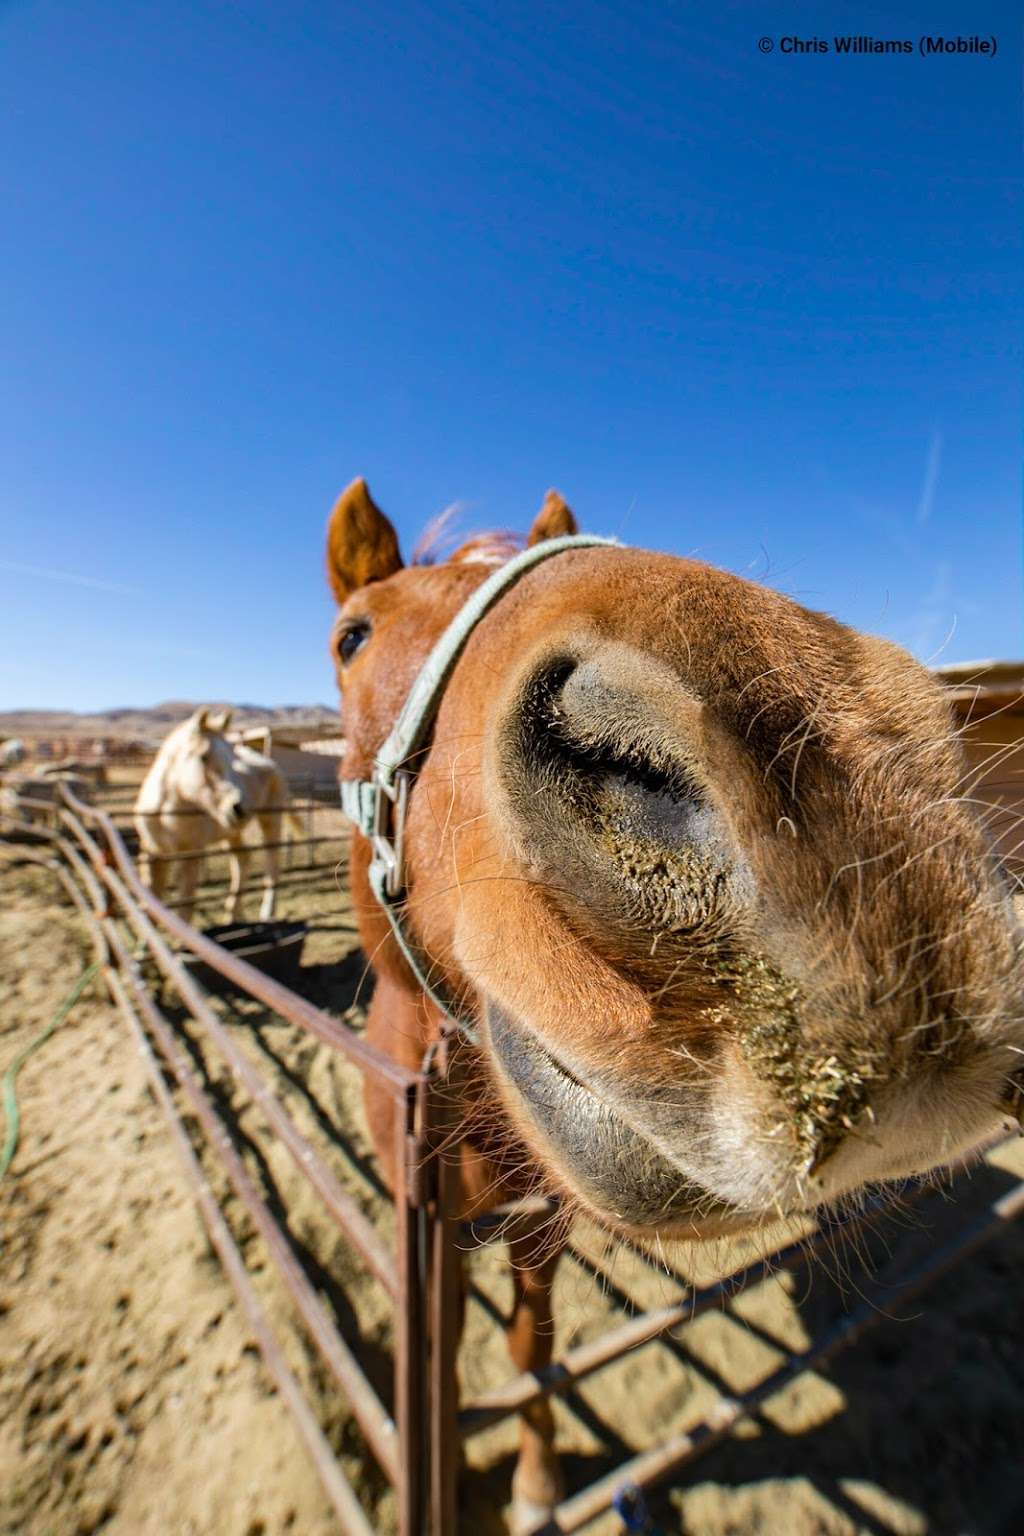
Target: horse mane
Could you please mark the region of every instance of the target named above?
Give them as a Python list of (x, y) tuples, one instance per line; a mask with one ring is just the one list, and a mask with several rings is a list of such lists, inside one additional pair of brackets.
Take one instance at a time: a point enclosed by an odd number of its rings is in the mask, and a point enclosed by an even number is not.
[(499, 565), (514, 557), (525, 545), (525, 537), (509, 530), (494, 530), (473, 535), (454, 547), (456, 536), (451, 526), (459, 511), (458, 503), (444, 510), (428, 523), (413, 549), (411, 565), (422, 567), (444, 563), (468, 565), (473, 564)]

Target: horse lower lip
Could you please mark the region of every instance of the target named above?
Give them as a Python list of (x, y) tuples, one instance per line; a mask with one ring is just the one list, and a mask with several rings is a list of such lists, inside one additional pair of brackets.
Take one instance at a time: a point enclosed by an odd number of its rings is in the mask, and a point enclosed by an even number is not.
[(649, 1140), (617, 1115), (612, 1107), (557, 1062), (530, 1031), (515, 1022), (501, 1007), (489, 1001), (485, 1011), (488, 1036), (500, 1073), (513, 1089), (550, 1151), (550, 1162), (567, 1173), (590, 1203), (627, 1225), (652, 1228), (674, 1226), (697, 1207), (725, 1209), (699, 1186), (687, 1180)]

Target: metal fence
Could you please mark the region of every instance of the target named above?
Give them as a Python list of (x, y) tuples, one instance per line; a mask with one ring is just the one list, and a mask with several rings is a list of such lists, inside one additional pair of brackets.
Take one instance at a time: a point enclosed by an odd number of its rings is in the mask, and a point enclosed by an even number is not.
[[(574, 1346), (543, 1369), (514, 1377), (472, 1400), (459, 1404), (456, 1369), (460, 1311), (460, 1267), (465, 1247), (500, 1237), (509, 1213), (457, 1227), (457, 1132), (447, 1083), (449, 1043), (444, 1036), (418, 1072), (406, 1070), (342, 1023), (187, 925), (143, 884), (110, 809), (87, 805), (64, 786), (55, 802), (25, 800), (0, 822), (11, 855), (45, 864), (60, 879), (92, 934), (107, 986), (139, 1045), (156, 1098), (164, 1110), (210, 1238), (249, 1322), (268, 1369), (318, 1472), (342, 1532), (370, 1536), (372, 1526), (285, 1357), (182, 1119), (185, 1109), (258, 1232), (318, 1356), (351, 1409), (370, 1454), (396, 1491), (400, 1536), (451, 1536), (458, 1531), (457, 1484), (461, 1442), (544, 1398), (562, 1394), (633, 1349), (676, 1330), (775, 1271), (797, 1271), (835, 1240), (837, 1224), (824, 1216), (818, 1231), (702, 1289), (687, 1289), (674, 1304), (635, 1315), (599, 1338)], [(395, 1113), (394, 1241), (388, 1245), (286, 1110), (263, 1075), (237, 1044), (182, 956), (196, 957), (262, 1006), (330, 1046), (391, 1097)], [(225, 1061), (238, 1085), (316, 1192), (327, 1216), (387, 1295), (394, 1309), (393, 1406), (387, 1407), (358, 1359), (358, 1341), (346, 1341), (294, 1253), (287, 1230), (262, 1196), (233, 1143), (229, 1129), (183, 1045), (182, 1033), (145, 981), (141, 960), (154, 966), (184, 1014)], [(740, 1395), (720, 1395), (701, 1423), (630, 1459), (565, 1499), (530, 1536), (578, 1531), (609, 1509), (625, 1484), (645, 1488), (670, 1478), (716, 1445), (764, 1402), (805, 1372), (820, 1370), (891, 1311), (894, 1302), (915, 1294), (1024, 1212), (1024, 1182), (1011, 1188), (896, 1283), (862, 1291), (859, 1306)], [(870, 1221), (874, 1208), (870, 1202), (844, 1228)]]
[[(194, 1151), (167, 1080), (175, 1084), (202, 1131), (206, 1150), (216, 1159), (260, 1235), (311, 1341), (354, 1415), (370, 1452), (396, 1491), (401, 1536), (419, 1536), (426, 1526), (428, 1440), (423, 1342), (427, 1334), (424, 1249), (433, 1230), (423, 1218), (435, 1165), (429, 1133), (429, 1075), (405, 1070), (343, 1025), (184, 923), (144, 886), (110, 814), (80, 801), (65, 787), (59, 804), (23, 799), (27, 823), (6, 818), (6, 830), (23, 838), (17, 854), (48, 864), (58, 875), (92, 933), (108, 987), (139, 1043), (157, 1099), (165, 1111), (214, 1247), (244, 1309), (268, 1368), (306, 1446), (344, 1533), (371, 1536), (372, 1527), (297, 1382), (255, 1292), (242, 1257)], [(193, 955), (274, 1012), (337, 1050), (392, 1097), (395, 1113), (395, 1243), (391, 1250), (286, 1111), (263, 1076), (238, 1046), (181, 959), (181, 951)], [(234, 1077), (316, 1191), (327, 1214), (392, 1300), (395, 1311), (393, 1412), (383, 1403), (294, 1255), (287, 1233), (262, 1197), (233, 1145), (230, 1132), (181, 1045), (179, 1033), (148, 988), (139, 962), (142, 955), (153, 962), (182, 1009), (224, 1058)]]

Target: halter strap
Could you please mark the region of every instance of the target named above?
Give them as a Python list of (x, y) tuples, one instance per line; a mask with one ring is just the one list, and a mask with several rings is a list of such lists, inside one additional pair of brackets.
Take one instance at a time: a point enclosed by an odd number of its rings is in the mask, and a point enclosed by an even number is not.
[(492, 573), (457, 612), (429, 653), (408, 694), (393, 727), (376, 756), (371, 778), (340, 782), (342, 811), (361, 834), (369, 839), (373, 851), (368, 873), (373, 895), (385, 913), (403, 957), (429, 1000), (473, 1042), (477, 1033), (448, 996), (426, 976), (423, 960), (405, 929), (399, 911), (406, 889), (404, 866), (404, 835), (408, 796), (419, 767), (406, 766), (426, 744), (447, 683), (473, 630), (494, 604), (528, 569), (567, 550), (592, 547), (620, 547), (617, 540), (588, 535), (572, 535), (547, 540), (518, 554)]

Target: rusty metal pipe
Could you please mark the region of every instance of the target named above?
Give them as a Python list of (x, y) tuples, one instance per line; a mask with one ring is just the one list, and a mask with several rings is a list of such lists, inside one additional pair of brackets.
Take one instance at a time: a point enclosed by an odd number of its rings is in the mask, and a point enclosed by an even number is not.
[[(807, 1266), (819, 1250), (835, 1239), (835, 1230), (819, 1229), (790, 1244), (661, 1309), (644, 1312), (598, 1338), (578, 1346), (540, 1370), (517, 1376), (466, 1404), (459, 1413), (459, 1429), (464, 1438), (476, 1434), (540, 1398), (565, 1393), (580, 1380), (675, 1327), (688, 1323), (751, 1285), (757, 1285), (781, 1269), (796, 1271)], [(843, 1224), (843, 1232), (857, 1230), (889, 1207), (884, 1197), (875, 1197)], [(986, 1152), (1015, 1136), (999, 1133), (978, 1145), (977, 1153)], [(917, 1201), (928, 1189), (924, 1183), (913, 1186), (902, 1195), (905, 1202)], [(628, 1245), (645, 1258), (637, 1245)]]
[(65, 787), (63, 791), (65, 805), (89, 822), (99, 824), (113, 858), (136, 902), (183, 946), (283, 1018), (303, 1028), (338, 1049), (362, 1068), (385, 1082), (399, 1095), (417, 1082), (416, 1074), (398, 1065), (392, 1059), (276, 981), (203, 936), (168, 909), (142, 882), (116, 828), (106, 813), (82, 803)]
[[(344, 1536), (372, 1536), (372, 1529), (287, 1364), (261, 1308), (240, 1255), (190, 1145), (143, 1030), (118, 973), (105, 963), (102, 970), (109, 989), (133, 1030), (150, 1080), (168, 1121), (212, 1243), (246, 1313), (264, 1360), (315, 1466)], [(99, 959), (108, 962), (112, 925), (102, 923), (98, 911), (93, 911), (69, 874), (55, 862), (33, 850), (28, 851), (30, 860), (50, 869), (61, 879), (90, 930)], [(61, 851), (84, 880), (98, 909), (102, 906), (102, 890), (73, 849), (54, 832), (47, 837), (61, 847)], [(114, 936), (120, 962), (128, 961), (130, 978), (135, 979), (134, 967)]]
[(343, 843), (347, 845), (347, 838), (343, 832), (336, 835), (324, 835), (268, 842), (260, 841), (242, 844), (237, 849), (219, 842), (199, 850), (189, 850), (173, 853), (154, 853), (147, 849), (142, 850), (148, 857), (164, 863), (171, 864), (193, 860), (227, 858), (238, 852), (248, 855), (258, 854), (265, 849), (275, 850), (301, 848), (328, 843), (334, 844)]
[(115, 871), (102, 869), (102, 878), (119, 900), (130, 927), (147, 946), (163, 975), (175, 986), (198, 1023), (209, 1033), (235, 1076), (289, 1152), (301, 1173), (305, 1176), (377, 1278), (393, 1297), (397, 1294), (398, 1283), (395, 1264), (379, 1234), (352, 1196), (345, 1190), (289, 1116), (257, 1068), (242, 1051), (204, 997), (197, 983), (191, 978), (144, 915), (135, 908)]
[(169, 1126), (214, 1249), (246, 1315), (266, 1365), (312, 1461), (344, 1536), (374, 1536), (373, 1530), (284, 1357), (255, 1292), (241, 1256), (183, 1128), (144, 1031), (116, 972), (108, 972), (108, 983), (134, 1033), (153, 1090), (168, 1119)]
[(427, 1518), (429, 1482), (428, 1412), (426, 1370), (429, 1330), (427, 1311), (424, 1239), (426, 1219), (422, 1183), (429, 1150), (422, 1136), (421, 1094), (423, 1081), (420, 1077), (396, 1106), (394, 1128), (396, 1246), (400, 1288), (395, 1315), (395, 1410), (400, 1442), (400, 1479), (397, 1485), (399, 1513), (399, 1536), (423, 1536)]
[(232, 1185), (262, 1237), (324, 1361), (348, 1399), (357, 1420), (379, 1464), (393, 1483), (398, 1477), (395, 1427), (355, 1358), (335, 1328), (282, 1231), (253, 1182), (224, 1125), (175, 1039), (171, 1028), (149, 996), (133, 962), (118, 939), (110, 939), (122, 973), (135, 996), (135, 1004), (155, 1038), (163, 1056), (195, 1112), (212, 1147), (225, 1168)]
[(633, 1457), (556, 1508), (551, 1518), (530, 1528), (523, 1536), (558, 1536), (581, 1529), (610, 1508), (617, 1492), (627, 1482), (643, 1488), (661, 1482), (726, 1438), (743, 1419), (805, 1372), (820, 1369), (879, 1322), (886, 1321), (893, 1303), (912, 1298), (1024, 1213), (1024, 1182), (1020, 1182), (893, 1287), (881, 1285), (854, 1310), (825, 1333), (814, 1345), (789, 1357), (787, 1362), (747, 1391), (735, 1397), (720, 1396), (705, 1420), (692, 1430), (675, 1435), (652, 1450)]
[(643, 1313), (597, 1338), (567, 1351), (563, 1357), (534, 1372), (523, 1373), (466, 1404), (459, 1413), (459, 1431), (465, 1437), (476, 1434), (543, 1397), (566, 1393), (577, 1382), (674, 1327), (690, 1322), (749, 1284), (755, 1284), (779, 1270), (801, 1267), (807, 1260), (806, 1243), (794, 1243), (770, 1256), (728, 1276), (699, 1291), (689, 1293), (672, 1305)]
[(434, 1148), (433, 1187), (427, 1215), (430, 1231), (430, 1261), (428, 1289), (430, 1353), (429, 1366), (430, 1482), (430, 1536), (447, 1536), (456, 1530), (459, 1458), (457, 1357), (461, 1330), (462, 1294), (462, 1258), (458, 1246), (458, 1225), (455, 1214), (461, 1194), (460, 1156), (456, 1140), (459, 1122), (448, 1081), (450, 1040), (444, 1034), (431, 1055), (423, 1096), (423, 1134)]

